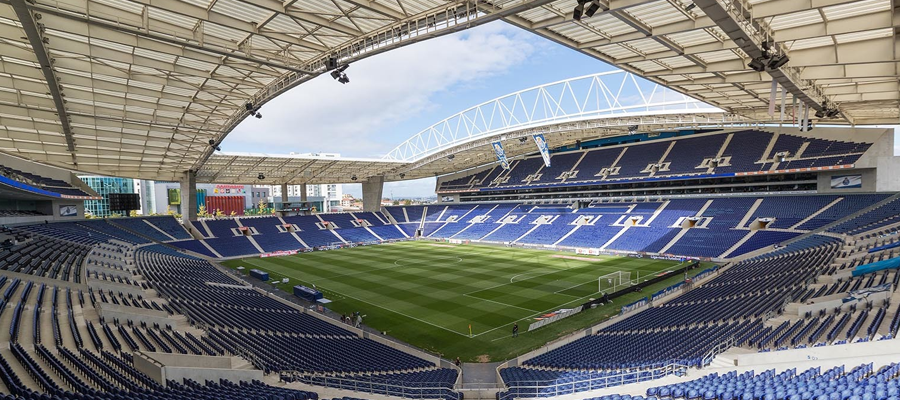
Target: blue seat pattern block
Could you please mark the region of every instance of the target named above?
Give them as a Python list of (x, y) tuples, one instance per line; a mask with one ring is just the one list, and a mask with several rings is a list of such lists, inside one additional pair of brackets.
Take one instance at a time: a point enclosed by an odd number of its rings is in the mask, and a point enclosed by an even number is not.
[(288, 223), (296, 225), (301, 230), (296, 234), (308, 245), (314, 248), (323, 246), (327, 246), (340, 241), (330, 230), (322, 229), (316, 224), (322, 222), (315, 216), (291, 216), (281, 218)]
[(204, 222), (214, 237), (218, 238), (231, 237), (235, 236), (235, 233), (231, 230), (234, 228), (240, 228), (235, 219), (227, 218), (225, 219), (211, 219), (204, 221)]
[(703, 228), (691, 228), (666, 252), (674, 254), (708, 257), (718, 257), (733, 245), (749, 233), (747, 230), (738, 230), (734, 229), (754, 202), (755, 198), (746, 197), (742, 198), (714, 199), (708, 208), (702, 213), (701, 217), (709, 217), (713, 219)]
[[(268, 372), (287, 371), (301, 371), (309, 373), (330, 373), (353, 374), (410, 370), (432, 368), (435, 364), (372, 340), (349, 336), (331, 337), (304, 337), (275, 333), (239, 331), (228, 329), (210, 329), (211, 337), (228, 350), (239, 354), (238, 348), (254, 353), (252, 361), (256, 367)], [(288, 353), (283, 349), (292, 349)]]
[[(542, 157), (536, 155), (513, 161), (511, 171), (505, 171), (495, 166), (484, 168), (454, 179), (441, 182), (438, 190), (452, 192), (487, 189), (538, 187), (577, 183), (584, 184), (603, 182), (611, 183), (650, 180), (667, 180), (716, 175), (732, 176), (736, 173), (767, 171), (773, 166), (775, 154), (786, 151), (789, 159), (778, 164), (777, 169), (823, 167), (853, 164), (872, 144), (804, 137), (780, 133), (770, 153), (764, 154), (774, 134), (768, 131), (749, 130), (649, 140), (630, 144), (562, 152), (551, 154), (551, 168), (544, 167)], [(702, 166), (704, 160), (716, 157), (721, 149), (723, 157), (730, 158), (730, 164), (718, 166), (711, 171)], [(647, 166), (660, 162), (667, 164), (668, 170), (663, 169), (651, 174)], [(605, 168), (611, 168), (616, 160), (617, 171), (604, 178), (597, 175)], [(421, 221), (421, 208), (411, 209), (410, 222)], [(394, 212), (395, 208), (391, 208), (391, 212), (399, 221), (403, 214)], [(495, 182), (496, 178), (506, 176), (505, 182)], [(570, 171), (574, 172), (574, 176), (562, 176)], [(801, 147), (808, 143), (806, 149), (800, 154)], [(731, 140), (722, 148), (730, 134)]]
[(752, 370), (740, 373), (733, 371), (724, 374), (714, 373), (701, 378), (685, 382), (647, 388), (646, 396), (614, 395), (591, 398), (586, 400), (639, 400), (662, 399), (744, 400), (757, 399), (816, 400), (894, 400), (900, 398), (900, 384), (898, 380), (900, 365), (893, 363), (877, 369), (871, 363), (853, 367), (839, 366), (824, 370), (819, 366), (799, 373), (795, 367), (781, 372), (772, 369), (757, 373)]
[(190, 235), (173, 216), (152, 216), (150, 217), (120, 218), (110, 221), (115, 224), (120, 225), (139, 234), (161, 242), (166, 242), (174, 240), (182, 240), (193, 239)]
[[(183, 254), (164, 246), (156, 245), (138, 249), (135, 256), (140, 273), (147, 278), (153, 288), (178, 312), (185, 315), (192, 324), (204, 326), (210, 334), (200, 341), (210, 348), (220, 349), (230, 354), (253, 354), (249, 358), (254, 365), (268, 373), (288, 371), (310, 374), (321, 373), (344, 375), (356, 375), (376, 372), (397, 374), (394, 378), (416, 388), (416, 382), (455, 380), (446, 369), (436, 368), (433, 363), (367, 338), (362, 338), (340, 326), (297, 309), (250, 287), (241, 287), (235, 279), (223, 273), (207, 261)], [(449, 390), (441, 395), (448, 399), (456, 399), (456, 394)]]
[[(47, 235), (40, 233), (29, 233), (23, 230), (3, 228), (6, 234), (12, 235), (18, 238), (19, 242), (11, 247), (0, 250), (0, 269), (8, 271), (66, 281), (81, 282), (81, 271), (85, 259), (92, 248), (86, 244), (73, 243), (64, 239), (70, 236), (66, 234), (63, 238), (58, 239), (54, 236)], [(120, 252), (120, 248), (115, 248)]]
[[(740, 345), (746, 343), (751, 336), (759, 333), (768, 314), (781, 308), (786, 300), (799, 298), (805, 291), (802, 284), (825, 271), (838, 253), (840, 240), (831, 237), (814, 235), (768, 253), (742, 261), (721, 273), (702, 286), (659, 306), (655, 306), (603, 328), (596, 334), (584, 337), (527, 360), (518, 367), (502, 374), (510, 391), (529, 390), (532, 395), (551, 392), (541, 391), (550, 386), (554, 387), (552, 393), (558, 393), (559, 382), (583, 381), (588, 383), (572, 390), (590, 390), (593, 373), (602, 372), (597, 378), (603, 380), (605, 372), (629, 369), (644, 371), (674, 362), (688, 366), (701, 366), (705, 355), (723, 341), (730, 338)], [(534, 386), (536, 381), (548, 381), (553, 383)]]
[(208, 244), (220, 254), (224, 257), (233, 257), (259, 254), (259, 251), (246, 236), (233, 236), (231, 237), (220, 237), (204, 240)]
[(836, 226), (829, 228), (829, 232), (844, 233), (853, 235), (876, 229), (899, 222), (900, 222), (900, 196), (889, 202)]
[(190, 251), (210, 257), (218, 257), (213, 253), (199, 240), (187, 240), (185, 241), (174, 242), (170, 244), (181, 249)]

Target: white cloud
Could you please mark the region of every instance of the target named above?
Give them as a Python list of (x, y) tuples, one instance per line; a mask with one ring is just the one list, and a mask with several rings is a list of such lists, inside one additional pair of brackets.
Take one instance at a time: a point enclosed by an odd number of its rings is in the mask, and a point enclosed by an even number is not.
[(536, 50), (526, 33), (504, 24), (496, 23), (387, 52), (352, 64), (347, 72), (352, 82), (342, 86), (326, 74), (301, 85), (262, 107), (263, 119), (248, 118), (226, 138), (222, 147), (227, 151), (247, 151), (272, 153), (305, 152), (338, 152), (346, 156), (374, 157), (381, 156), (415, 132), (389, 132), (392, 126), (432, 107), (434, 94), (462, 85), (477, 84), (523, 62)]

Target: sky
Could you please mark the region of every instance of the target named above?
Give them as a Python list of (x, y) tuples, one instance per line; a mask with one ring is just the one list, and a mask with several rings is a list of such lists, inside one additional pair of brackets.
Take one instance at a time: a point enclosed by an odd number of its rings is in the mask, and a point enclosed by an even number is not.
[[(400, 48), (353, 63), (346, 72), (351, 82), (343, 86), (326, 74), (300, 85), (266, 104), (261, 110), (263, 119), (247, 118), (222, 142), (222, 151), (278, 154), (297, 153), (339, 153), (343, 156), (379, 158), (416, 133), (449, 116), (475, 105), (515, 91), (550, 82), (615, 69), (609, 65), (502, 22), (498, 22)], [(434, 177), (418, 180), (385, 184), (384, 195), (398, 197), (425, 197), (434, 195)], [(361, 184), (344, 185), (344, 192), (361, 196)]]

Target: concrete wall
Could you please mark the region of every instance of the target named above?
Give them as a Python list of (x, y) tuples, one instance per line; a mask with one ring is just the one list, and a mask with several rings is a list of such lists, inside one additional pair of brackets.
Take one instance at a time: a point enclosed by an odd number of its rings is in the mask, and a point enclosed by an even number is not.
[(163, 364), (147, 356), (141, 352), (135, 352), (133, 355), (133, 366), (139, 371), (145, 374), (158, 383), (162, 384), (164, 386), (166, 385), (166, 381), (163, 368)]
[(239, 367), (239, 364), (247, 364), (235, 357), (220, 357), (159, 353), (136, 352), (134, 356), (134, 365), (139, 371), (143, 372), (159, 383), (165, 384), (166, 380), (174, 380), (180, 382), (184, 379), (189, 379), (199, 382), (203, 382), (207, 380), (217, 381), (223, 379), (234, 382), (257, 380), (263, 379), (263, 371), (246, 367)]
[(139, 295), (145, 296), (146, 294), (139, 285), (138, 286), (127, 284), (122, 284), (110, 281), (88, 278), (87, 282), (87, 286), (99, 290), (118, 292), (122, 292), (126, 294)]
[(376, 177), (370, 177), (367, 182), (362, 183), (363, 211), (368, 212), (378, 212), (380, 209), (383, 196), (384, 176), (378, 176)]
[[(896, 173), (900, 170), (900, 157), (894, 157), (895, 135), (893, 130), (885, 129), (883, 134), (855, 164), (856, 168), (863, 172), (863, 188), (867, 188), (867, 181), (874, 181), (874, 190), (869, 191), (886, 192), (895, 192), (900, 191), (900, 174)], [(818, 187), (823, 190), (821, 180)], [(840, 173), (835, 172), (834, 174), (841, 175)], [(828, 188), (830, 191), (830, 184)]]
[(108, 321), (118, 319), (121, 321), (131, 320), (135, 322), (145, 322), (149, 324), (157, 323), (162, 326), (169, 325), (175, 326), (180, 320), (184, 320), (185, 316), (179, 316), (176, 318), (170, 318), (167, 312), (160, 311), (153, 309), (149, 309), (119, 305), (109, 303), (97, 302), (98, 314), (103, 317)]
[(737, 366), (761, 365), (768, 365), (780, 363), (795, 363), (813, 360), (820, 360), (846, 358), (862, 358), (894, 354), (900, 355), (900, 341), (896, 340), (879, 341), (828, 346), (760, 353), (742, 354), (738, 355), (736, 360)]

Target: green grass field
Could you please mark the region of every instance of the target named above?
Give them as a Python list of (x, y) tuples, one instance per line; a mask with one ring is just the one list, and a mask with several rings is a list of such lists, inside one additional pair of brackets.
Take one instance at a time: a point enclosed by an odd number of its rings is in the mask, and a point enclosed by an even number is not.
[[(598, 322), (618, 313), (619, 307), (679, 281), (682, 277), (675, 277), (636, 293), (617, 298), (614, 304), (595, 308), (531, 332), (526, 332), (534, 317), (563, 308), (574, 307), (598, 295), (598, 277), (616, 271), (635, 271), (644, 280), (676, 267), (678, 262), (605, 256), (576, 256), (570, 253), (475, 245), (452, 245), (423, 242), (404, 242), (271, 258), (249, 258), (224, 262), (229, 267), (255, 268), (269, 272), (272, 280), (289, 277), (290, 283), (276, 286), (289, 293), (295, 284), (314, 285), (332, 302), (327, 306), (338, 313), (360, 312), (365, 315), (365, 324), (416, 346), (453, 358), (458, 356), (467, 361), (501, 360), (532, 350), (555, 338)], [(516, 321), (520, 327), (520, 337), (511, 338), (511, 328)], [(470, 323), (473, 335), (469, 335)]]

